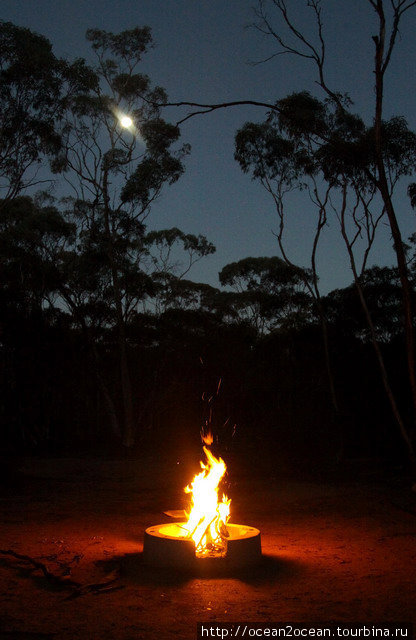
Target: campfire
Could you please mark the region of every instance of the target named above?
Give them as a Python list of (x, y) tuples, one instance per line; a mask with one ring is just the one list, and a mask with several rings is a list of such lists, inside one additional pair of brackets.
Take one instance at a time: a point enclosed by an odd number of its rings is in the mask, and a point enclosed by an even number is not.
[(203, 450), (206, 459), (200, 462), (201, 472), (195, 475), (192, 481), (184, 490), (190, 497), (189, 511), (180, 510), (166, 511), (165, 514), (173, 518), (188, 518), (184, 521), (148, 527), (145, 532), (143, 553), (146, 563), (157, 566), (184, 568), (208, 567), (212, 565), (238, 568), (253, 565), (261, 558), (261, 550), (260, 531), (252, 527), (229, 523), (231, 499), (222, 493), (220, 498), (220, 486), (227, 469), (224, 459), (215, 457), (210, 448), (213, 442), (212, 435), (208, 434), (202, 438), (204, 443)]
[(205, 444), (203, 450), (206, 457), (206, 463), (200, 462), (202, 471), (194, 477), (192, 483), (185, 488), (185, 492), (190, 494), (192, 498), (190, 514), (184, 528), (195, 544), (196, 557), (221, 556), (226, 552), (226, 544), (228, 536), (227, 524), (230, 512), (230, 500), (223, 494), (222, 501), (218, 501), (219, 485), (226, 471), (226, 464), (221, 458), (217, 459), (208, 448), (212, 443), (212, 435), (208, 434), (203, 440)]

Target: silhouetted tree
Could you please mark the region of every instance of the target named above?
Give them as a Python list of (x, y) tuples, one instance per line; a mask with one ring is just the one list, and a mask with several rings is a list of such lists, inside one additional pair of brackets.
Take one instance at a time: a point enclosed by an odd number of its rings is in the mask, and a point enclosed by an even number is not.
[[(111, 308), (117, 329), (124, 414), (123, 443), (127, 446), (133, 445), (136, 427), (133, 412), (132, 393), (127, 348), (126, 324), (130, 309), (148, 281), (132, 262), (142, 250), (144, 231), (143, 221), (165, 184), (171, 184), (178, 180), (184, 169), (182, 160), (189, 150), (186, 144), (175, 152), (170, 149), (179, 137), (179, 129), (163, 120), (155, 104), (166, 99), (165, 92), (159, 87), (152, 88), (149, 77), (136, 71), (142, 57), (153, 44), (149, 27), (137, 28), (117, 34), (96, 30), (88, 30), (87, 35), (98, 60), (93, 72), (95, 81), (88, 92), (77, 92), (69, 102), (62, 130), (64, 149), (53, 165), (55, 172), (62, 172), (75, 191), (73, 210), (82, 229), (84, 243), (93, 247), (106, 260), (108, 283), (106, 304)], [(126, 129), (122, 116), (131, 118)]]
[[(317, 72), (317, 83), (324, 94), (324, 100), (318, 100), (306, 93), (297, 94), (273, 103), (250, 100), (211, 104), (188, 102), (169, 103), (169, 106), (189, 106), (197, 108), (178, 122), (184, 121), (199, 114), (238, 105), (254, 105), (268, 109), (269, 117), (264, 125), (257, 125), (254, 138), (262, 139), (258, 145), (253, 141), (253, 149), (256, 157), (263, 153), (263, 163), (257, 165), (257, 179), (267, 175), (272, 181), (276, 176), (275, 169), (280, 176), (284, 170), (286, 185), (302, 175), (311, 179), (320, 172), (331, 189), (348, 185), (357, 194), (357, 186), (362, 194), (369, 191), (381, 198), (392, 234), (402, 294), (408, 376), (411, 391), (414, 417), (411, 426), (405, 425), (392, 401), (392, 407), (413, 466), (416, 466), (413, 438), (416, 412), (416, 383), (415, 350), (411, 287), (403, 242), (393, 202), (393, 193), (399, 177), (412, 174), (415, 163), (415, 134), (409, 130), (404, 118), (392, 118), (388, 121), (383, 120), (384, 79), (396, 44), (400, 23), (405, 13), (416, 6), (415, 0), (393, 0), (389, 3), (379, 0), (367, 0), (375, 13), (378, 33), (372, 38), (375, 44), (374, 83), (375, 94), (374, 119), (371, 126), (366, 126), (360, 117), (354, 114), (349, 96), (330, 86), (326, 72), (327, 49), (324, 36), (321, 4), (320, 0), (308, 0), (307, 5), (311, 10), (316, 26), (316, 39), (300, 31), (285, 0), (259, 0), (256, 27), (275, 42), (277, 49), (267, 59), (284, 54), (297, 56), (314, 64)], [(312, 192), (319, 210), (325, 202), (328, 190), (322, 199)], [(267, 10), (269, 6), (276, 11), (276, 21), (271, 20)], [(246, 154), (247, 165), (253, 164), (253, 158)], [(325, 215), (320, 213), (320, 222), (325, 225)], [(250, 132), (247, 124), (244, 134), (246, 140)], [(286, 135), (281, 136), (280, 126)], [(370, 222), (370, 229), (377, 218)], [(308, 148), (307, 141), (313, 145)]]
[[(355, 282), (367, 321), (386, 390), (395, 416), (403, 436), (411, 446), (401, 414), (393, 394), (374, 325), (361, 282), (378, 226), (387, 209), (381, 206), (381, 212), (374, 213), (374, 199), (377, 188), (372, 176), (376, 169), (373, 128), (368, 129), (357, 116), (346, 115), (337, 103), (323, 102), (302, 91), (277, 102), (278, 112), (271, 114), (264, 124), (247, 123), (238, 133), (236, 139), (236, 157), (244, 171), (250, 171), (273, 197), (280, 222), (278, 241), (283, 254), (287, 260), (282, 238), (287, 215), (285, 197), (293, 189), (307, 190), (316, 211), (317, 219), (312, 255), (312, 272), (316, 275), (315, 251), (321, 233), (331, 215), (338, 219), (341, 233), (346, 245)], [(384, 124), (385, 138), (384, 160), (389, 170), (390, 187), (392, 191), (400, 176), (411, 171), (416, 154), (416, 138), (402, 119), (394, 118)], [(361, 259), (356, 254), (356, 243), (364, 235), (365, 241)], [(315, 299), (320, 303), (319, 291), (315, 285)], [(322, 305), (318, 304), (323, 316)], [(325, 318), (323, 324), (326, 333)]]
[(57, 58), (54, 54), (50, 43), (46, 38), (31, 31), (8, 22), (0, 21), (0, 197), (4, 203), (18, 195), (28, 187), (48, 181), (47, 176), (40, 171), (42, 160), (46, 157), (53, 158), (61, 148), (61, 138), (59, 132), (59, 123), (70, 95), (89, 86), (94, 80), (82, 60), (78, 60), (71, 64)]
[(257, 258), (247, 258), (225, 266), (219, 274), (220, 283), (224, 286), (231, 286), (240, 294), (234, 298), (233, 305), (237, 312), (251, 323), (261, 333), (279, 329), (297, 328), (310, 322), (312, 318), (311, 297), (307, 292), (305, 282), (311, 276), (301, 269), (289, 265), (277, 257), (261, 257)]
[(178, 228), (174, 228), (148, 232), (144, 238), (144, 247), (147, 257), (145, 268), (154, 283), (155, 294), (150, 301), (153, 305), (153, 311), (159, 314), (170, 307), (181, 306), (187, 307), (195, 302), (191, 293), (191, 289), (194, 283), (187, 281), (184, 285), (184, 279), (195, 263), (205, 257), (214, 253), (215, 246), (202, 235), (186, 234)]
[[(373, 126), (367, 127), (361, 119), (352, 112), (350, 99), (330, 87), (326, 79), (325, 60), (325, 46), (320, 0), (309, 3), (315, 17), (318, 37), (316, 42), (299, 32), (284, 0), (273, 0), (272, 4), (293, 40), (290, 45), (280, 30), (273, 27), (265, 9), (266, 3), (260, 1), (258, 15), (260, 29), (274, 39), (282, 52), (308, 58), (315, 63), (319, 78), (319, 84), (326, 95), (326, 101), (320, 101), (305, 93), (291, 96), (276, 103), (276, 109), (271, 112), (268, 124), (277, 123), (277, 131), (286, 133), (284, 140), (276, 141), (278, 153), (288, 154), (286, 144), (293, 145), (294, 162), (291, 168), (297, 176), (309, 177), (319, 173), (332, 190), (341, 188), (342, 194), (338, 208), (342, 234), (347, 246), (354, 277), (373, 340), (385, 387), (397, 422), (413, 463), (415, 458), (412, 436), (413, 428), (406, 427), (393, 396), (369, 310), (365, 300), (353, 250), (354, 243), (364, 229), (368, 242), (363, 261), (362, 270), (365, 265), (381, 215), (374, 217), (368, 208), (376, 192), (380, 195), (384, 205), (382, 213), (386, 215), (392, 232), (402, 290), (409, 378), (415, 412), (416, 406), (415, 350), (410, 285), (403, 244), (392, 200), (394, 189), (400, 177), (412, 173), (416, 157), (416, 135), (409, 130), (403, 118), (392, 118), (386, 122), (382, 119), (384, 78), (394, 47), (401, 18), (415, 3), (404, 0), (390, 3), (391, 24), (386, 35), (386, 15), (383, 0), (369, 0), (377, 16), (379, 32), (373, 39), (376, 46), (375, 67), (375, 113)], [(355, 201), (351, 206), (353, 225), (352, 236), (348, 235), (345, 219), (348, 194), (351, 190)], [(267, 165), (270, 157), (266, 153), (263, 161)]]
[(3, 299), (26, 313), (50, 308), (50, 302), (60, 289), (60, 278), (57, 262), (61, 250), (68, 243), (72, 243), (75, 236), (75, 226), (66, 221), (63, 216), (53, 204), (44, 204), (40, 198), (33, 200), (26, 196), (19, 196), (3, 204), (0, 220), (0, 249), (2, 272), (1, 286)]
[[(396, 268), (372, 266), (361, 275), (360, 283), (372, 321), (373, 329), (380, 344), (389, 344), (403, 337), (403, 328), (401, 314), (401, 298), (400, 283)], [(353, 336), (363, 342), (371, 342), (373, 338), (354, 282), (351, 286), (341, 289), (336, 289), (325, 297), (325, 306), (330, 324), (335, 325), (339, 335)]]

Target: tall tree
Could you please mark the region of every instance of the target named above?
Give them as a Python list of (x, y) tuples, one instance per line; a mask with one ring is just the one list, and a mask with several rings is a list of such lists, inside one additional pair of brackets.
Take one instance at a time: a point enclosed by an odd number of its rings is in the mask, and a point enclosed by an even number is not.
[(83, 229), (84, 236), (99, 249), (107, 264), (111, 285), (109, 303), (114, 313), (117, 330), (124, 415), (123, 443), (130, 447), (134, 442), (136, 426), (134, 419), (126, 327), (131, 300), (131, 261), (140, 251), (144, 235), (144, 221), (165, 184), (173, 184), (184, 171), (183, 158), (189, 151), (188, 145), (172, 150), (180, 135), (178, 127), (169, 124), (162, 119), (156, 103), (166, 101), (165, 91), (158, 86), (152, 87), (148, 76), (137, 71), (142, 57), (153, 46), (150, 27), (136, 28), (117, 34), (96, 30), (88, 30), (87, 37), (96, 56), (97, 63), (92, 71), (95, 81), (88, 92), (78, 92), (70, 99), (62, 129), (63, 151), (53, 164), (55, 172), (62, 172), (75, 193), (74, 210)]
[[(312, 252), (313, 292), (323, 318), (324, 312), (317, 286), (316, 251), (320, 236), (330, 217), (338, 220), (341, 233), (346, 245), (355, 282), (370, 330), (384, 385), (401, 432), (411, 452), (414, 448), (394, 397), (373, 322), (364, 294), (361, 282), (380, 222), (386, 216), (386, 207), (375, 200), (377, 189), (375, 174), (377, 167), (374, 145), (375, 134), (374, 127), (367, 127), (358, 116), (349, 114), (335, 102), (318, 100), (305, 91), (277, 101), (277, 111), (271, 113), (264, 124), (247, 123), (236, 135), (236, 158), (245, 172), (250, 171), (254, 179), (259, 180), (273, 198), (279, 220), (278, 242), (283, 255), (288, 260), (283, 241), (283, 234), (287, 217), (286, 195), (293, 189), (306, 191), (316, 212), (316, 230)], [(401, 117), (383, 123), (383, 158), (388, 172), (391, 193), (400, 177), (412, 172), (416, 157), (416, 136)]]
[[(400, 23), (405, 13), (416, 6), (415, 0), (391, 0), (388, 6), (384, 0), (368, 0), (376, 16), (378, 34), (373, 36), (375, 47), (374, 72), (374, 87), (375, 97), (373, 125), (365, 128), (352, 111), (352, 103), (348, 96), (331, 87), (326, 75), (326, 45), (324, 35), (321, 4), (321, 0), (311, 0), (308, 4), (314, 14), (317, 31), (316, 42), (309, 38), (298, 28), (285, 0), (271, 0), (271, 4), (282, 20), (283, 27), (275, 28), (267, 15), (266, 2), (260, 0), (258, 13), (260, 30), (273, 38), (279, 47), (277, 53), (291, 54), (312, 60), (318, 73), (318, 83), (326, 96), (327, 104), (331, 104), (336, 118), (344, 122), (345, 131), (333, 138), (331, 146), (321, 137), (324, 149), (329, 150), (329, 174), (340, 159), (349, 163), (349, 170), (337, 168), (335, 174), (338, 180), (342, 176), (345, 185), (352, 182), (354, 189), (363, 191), (363, 181), (366, 188), (375, 189), (381, 197), (392, 235), (401, 285), (409, 385), (413, 402), (413, 425), (405, 427), (390, 392), (386, 372), (378, 349), (375, 333), (373, 340), (386, 389), (403, 437), (406, 443), (413, 467), (416, 463), (413, 438), (415, 433), (416, 407), (416, 390), (415, 345), (411, 289), (403, 241), (393, 201), (394, 189), (399, 178), (412, 172), (415, 162), (415, 134), (408, 129), (404, 119), (392, 118), (386, 123), (383, 119), (384, 89), (385, 76), (389, 66), (399, 31)], [(371, 331), (372, 321), (361, 290), (358, 289)], [(352, 267), (358, 288), (360, 284), (353, 260)], [(284, 26), (291, 40), (287, 40), (282, 31)], [(343, 228), (344, 239), (351, 250)], [(320, 136), (322, 132), (316, 131), (315, 135)]]
[[(315, 147), (324, 147), (319, 161), (326, 180), (336, 177), (336, 187), (342, 182), (355, 188), (363, 179), (365, 186), (380, 197), (392, 235), (401, 285), (408, 377), (412, 400), (414, 417), (411, 425), (405, 426), (399, 418), (400, 429), (407, 446), (412, 464), (416, 469), (416, 460), (414, 444), (416, 412), (416, 379), (414, 330), (411, 288), (403, 241), (393, 199), (394, 189), (400, 176), (412, 174), (415, 163), (414, 133), (409, 131), (403, 118), (393, 118), (385, 123), (383, 116), (385, 78), (398, 40), (399, 28), (405, 14), (416, 7), (416, 0), (366, 0), (375, 15), (377, 33), (372, 37), (375, 46), (374, 67), (374, 115), (372, 125), (368, 126), (353, 112), (353, 104), (348, 95), (331, 86), (326, 73), (328, 54), (324, 31), (321, 0), (306, 0), (305, 4), (311, 10), (316, 29), (315, 37), (307, 35), (298, 25), (290, 4), (285, 0), (258, 0), (256, 29), (272, 39), (276, 47), (267, 59), (275, 58), (283, 54), (296, 56), (315, 65), (317, 83), (324, 95), (322, 102), (311, 97), (310, 108), (297, 110), (295, 115), (284, 109), (285, 100), (272, 103), (250, 100), (211, 104), (188, 102), (170, 103), (176, 106), (186, 105), (197, 108), (179, 121), (184, 121), (199, 114), (233, 106), (248, 104), (268, 109), (271, 121), (278, 120), (289, 136), (295, 152), (297, 133), (307, 132)], [(313, 176), (315, 169), (306, 165), (307, 159), (295, 153), (292, 166)], [(320, 128), (323, 113), (331, 112), (331, 129), (335, 136), (328, 136), (328, 130)], [(264, 155), (266, 165), (270, 157)]]

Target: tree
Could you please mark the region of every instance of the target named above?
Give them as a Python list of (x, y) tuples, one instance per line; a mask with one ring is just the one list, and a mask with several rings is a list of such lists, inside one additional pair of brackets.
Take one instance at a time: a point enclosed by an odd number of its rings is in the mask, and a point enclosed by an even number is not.
[[(272, 122), (272, 114), (269, 115), (270, 121), (262, 124), (247, 123), (236, 135), (235, 157), (244, 172), (252, 172), (253, 179), (257, 179), (272, 197), (278, 218), (278, 229), (276, 237), (281, 255), (289, 268), (296, 269), (303, 277), (304, 284), (313, 300), (320, 320), (328, 379), (334, 413), (338, 415), (339, 409), (330, 352), (327, 322), (321, 299), (317, 269), (317, 252), (322, 233), (327, 221), (327, 208), (329, 201), (331, 186), (327, 186), (320, 195), (313, 165), (308, 159), (308, 144), (298, 146), (289, 138), (284, 138)], [(317, 216), (314, 235), (311, 241), (309, 269), (302, 269), (296, 266), (286, 251), (284, 239), (287, 214), (285, 206), (285, 198), (294, 189), (307, 190), (311, 201), (316, 210)], [(294, 107), (304, 119), (308, 107), (314, 99), (306, 93), (302, 93), (286, 107), (289, 114)], [(305, 174), (310, 179), (305, 183)]]
[[(374, 149), (374, 128), (366, 126), (358, 116), (347, 114), (337, 103), (317, 100), (307, 92), (291, 95), (277, 102), (278, 111), (270, 114), (266, 122), (261, 124), (247, 123), (236, 135), (236, 157), (243, 170), (252, 174), (272, 196), (279, 219), (278, 243), (283, 256), (290, 263), (285, 251), (283, 236), (287, 215), (285, 197), (294, 189), (306, 191), (316, 211), (316, 232), (312, 243), (311, 264), (313, 291), (323, 324), (325, 350), (327, 354), (326, 321), (317, 285), (316, 252), (321, 234), (331, 215), (338, 220), (342, 236), (346, 245), (355, 282), (368, 324), (373, 344), (392, 409), (402, 434), (411, 449), (411, 444), (400, 412), (393, 394), (372, 318), (364, 294), (362, 279), (378, 227), (386, 212), (385, 205), (377, 212), (378, 203), (375, 199), (377, 191), (374, 176), (377, 164)], [(412, 172), (416, 156), (416, 136), (401, 118), (393, 118), (383, 124), (383, 157), (388, 172), (391, 193), (400, 177)], [(361, 250), (357, 251), (357, 240)]]
[[(10, 444), (15, 443), (35, 445), (51, 436), (52, 401), (50, 394), (54, 362), (49, 356), (53, 348), (48, 342), (56, 340), (58, 335), (63, 336), (64, 330), (60, 333), (57, 327), (66, 323), (62, 309), (55, 308), (49, 303), (55, 297), (60, 285), (60, 279), (56, 260), (62, 247), (71, 243), (74, 236), (74, 229), (54, 206), (39, 199), (33, 200), (26, 196), (18, 196), (3, 203), (0, 219), (0, 248), (2, 275), (0, 286), (0, 320), (2, 365), (2, 395), (4, 399), (1, 406), (0, 417)], [(61, 389), (57, 383), (53, 398), (59, 398)]]
[(3, 204), (3, 209), (0, 218), (0, 249), (2, 269), (2, 281), (1, 285), (3, 302), (27, 314), (33, 311), (42, 311), (51, 304), (47, 303), (59, 292), (60, 280), (57, 262), (61, 249), (72, 243), (75, 235), (75, 227), (66, 221), (59, 210), (51, 203), (45, 204), (40, 197), (34, 200), (27, 196), (20, 196)]
[[(360, 287), (360, 279), (355, 264), (351, 242), (347, 236), (343, 217), (347, 188), (351, 187), (360, 200), (367, 216), (368, 204), (363, 201), (363, 195), (374, 192), (380, 195), (392, 234), (398, 269), (401, 284), (409, 384), (412, 393), (414, 420), (416, 419), (416, 391), (415, 348), (411, 289), (403, 242), (392, 198), (399, 177), (412, 174), (416, 156), (416, 136), (408, 128), (403, 118), (392, 118), (386, 123), (383, 118), (384, 80), (395, 45), (401, 20), (406, 12), (416, 5), (412, 0), (392, 0), (390, 4), (390, 25), (387, 24), (386, 6), (383, 0), (368, 0), (375, 12), (378, 25), (378, 35), (374, 36), (375, 52), (374, 74), (375, 78), (375, 99), (373, 124), (369, 128), (351, 111), (352, 103), (348, 96), (331, 88), (326, 80), (325, 59), (326, 52), (320, 0), (311, 0), (307, 3), (315, 15), (317, 30), (317, 43), (311, 41), (297, 29), (295, 22), (289, 14), (285, 0), (272, 0), (272, 6), (276, 9), (295, 44), (290, 44), (272, 25), (265, 10), (265, 3), (260, 0), (258, 13), (260, 30), (275, 39), (281, 52), (308, 58), (315, 63), (318, 74), (318, 83), (327, 98), (316, 110), (298, 111), (294, 118), (292, 113), (285, 111), (285, 104), (277, 117), (290, 136), (295, 137), (300, 124), (303, 131), (308, 130), (310, 141), (318, 142), (317, 156), (325, 179), (343, 185), (343, 202), (341, 206), (341, 223), (343, 236), (348, 248), (351, 264), (363, 307), (370, 327), (386, 390), (413, 466), (416, 462), (413, 440), (414, 424), (410, 428), (405, 426), (394, 401), (368, 309)], [(327, 106), (332, 106), (335, 128), (319, 129)]]
[(61, 140), (58, 129), (58, 124), (63, 112), (67, 98), (75, 91), (88, 86), (92, 79), (90, 74), (82, 61), (78, 60), (71, 64), (55, 57), (50, 42), (42, 36), (8, 22), (0, 21), (0, 195), (3, 205), (29, 187), (48, 181), (39, 172), (44, 157), (54, 157), (61, 148)]
[(186, 144), (175, 151), (171, 149), (180, 136), (179, 129), (163, 120), (155, 103), (166, 100), (165, 91), (157, 86), (152, 88), (149, 77), (138, 72), (137, 68), (143, 56), (153, 44), (149, 27), (137, 28), (117, 34), (96, 30), (88, 30), (87, 35), (97, 59), (97, 65), (91, 72), (94, 79), (87, 92), (75, 92), (67, 102), (67, 109), (62, 124), (63, 150), (52, 165), (55, 172), (62, 172), (76, 194), (71, 204), (73, 219), (81, 229), (84, 254), (92, 249), (95, 256), (100, 256), (96, 267), (104, 269), (106, 303), (114, 315), (119, 350), (121, 383), (124, 412), (123, 443), (128, 447), (134, 443), (135, 430), (126, 327), (131, 309), (147, 291), (149, 280), (139, 268), (138, 261), (143, 252), (145, 230), (144, 221), (165, 184), (174, 184), (184, 171), (183, 158), (190, 151)]
[(369, 0), (378, 17), (379, 29), (378, 35), (373, 37), (375, 45), (375, 86), (376, 96), (374, 122), (375, 138), (375, 149), (377, 172), (375, 176), (375, 182), (383, 200), (386, 209), (393, 240), (402, 292), (407, 359), (409, 379), (413, 402), (413, 423), (409, 439), (409, 447), (413, 465), (416, 466), (416, 458), (412, 440), (415, 436), (416, 406), (416, 348), (413, 319), (412, 296), (410, 281), (406, 259), (405, 249), (392, 198), (392, 193), (389, 185), (388, 172), (383, 151), (385, 144), (385, 133), (383, 129), (383, 111), (384, 81), (399, 31), (399, 24), (404, 14), (411, 8), (416, 6), (416, 2), (408, 0), (392, 0), (393, 20), (390, 33), (386, 33), (386, 18), (383, 0)]
[(203, 235), (186, 234), (178, 228), (174, 228), (148, 232), (143, 239), (147, 257), (147, 271), (154, 283), (155, 293), (152, 300), (155, 312), (159, 314), (171, 307), (186, 306), (195, 302), (195, 295), (198, 285), (184, 279), (195, 263), (205, 257), (214, 253), (216, 249), (212, 243)]
[(233, 306), (240, 315), (248, 320), (260, 334), (278, 329), (300, 328), (311, 321), (311, 298), (306, 291), (305, 282), (310, 276), (301, 269), (289, 265), (277, 257), (266, 257), (254, 258), (250, 257), (225, 266), (219, 274), (220, 283), (224, 286), (232, 286), (238, 294), (233, 301)]
[[(360, 279), (360, 283), (368, 310), (371, 316), (373, 330), (380, 345), (386, 345), (401, 341), (403, 334), (401, 312), (401, 292), (397, 269), (386, 267), (374, 266), (364, 271)], [(335, 327), (338, 334), (342, 336), (351, 336), (365, 343), (370, 343), (373, 339), (372, 331), (369, 327), (357, 289), (356, 283), (354, 281), (349, 287), (332, 291), (326, 296), (324, 301), (330, 323)]]
[[(277, 122), (275, 134), (279, 135), (281, 126), (287, 137), (280, 141), (276, 157), (264, 155), (264, 164), (269, 171), (268, 160), (277, 163), (282, 150), (289, 169), (299, 176), (307, 174), (310, 178), (320, 171), (331, 188), (349, 189), (379, 196), (392, 234), (401, 286), (408, 376), (412, 399), (414, 419), (412, 425), (405, 426), (399, 417), (398, 424), (414, 467), (416, 463), (413, 440), (416, 411), (416, 384), (415, 351), (411, 288), (404, 247), (393, 201), (394, 189), (400, 176), (412, 174), (415, 163), (415, 134), (409, 130), (403, 118), (392, 118), (387, 122), (383, 120), (384, 81), (396, 44), (403, 15), (416, 6), (415, 0), (391, 0), (390, 4), (382, 0), (368, 0), (368, 4), (375, 13), (377, 32), (373, 39), (375, 45), (374, 78), (375, 101), (373, 121), (369, 127), (353, 111), (353, 106), (349, 96), (330, 86), (326, 73), (327, 53), (320, 0), (306, 0), (316, 24), (316, 39), (308, 37), (298, 28), (285, 0), (259, 0), (256, 27), (276, 44), (277, 48), (268, 59), (284, 54), (297, 56), (314, 64), (317, 74), (317, 84), (323, 93), (323, 101), (306, 94), (298, 94), (270, 104), (251, 100), (212, 104), (204, 104), (187, 102), (173, 103), (177, 106), (188, 105), (199, 109), (182, 118), (181, 122), (196, 115), (236, 105), (249, 104), (267, 108), (270, 112), (265, 127)], [(297, 146), (299, 133), (305, 146), (308, 140), (314, 148), (307, 148), (307, 158)], [(268, 6), (277, 13), (275, 21), (268, 16)], [(293, 114), (287, 107), (290, 103), (298, 106)], [(318, 167), (310, 164), (311, 153)], [(270, 145), (269, 152), (277, 151)], [(316, 202), (321, 208), (322, 199)], [(351, 247), (351, 242), (344, 238)]]

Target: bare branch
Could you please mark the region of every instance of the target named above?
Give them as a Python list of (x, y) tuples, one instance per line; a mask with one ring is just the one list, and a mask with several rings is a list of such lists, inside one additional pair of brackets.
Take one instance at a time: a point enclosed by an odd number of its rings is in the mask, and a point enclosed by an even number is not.
[(177, 107), (188, 106), (202, 109), (190, 113), (185, 117), (177, 122), (175, 126), (178, 126), (187, 120), (197, 115), (208, 113), (221, 109), (237, 106), (256, 106), (263, 107), (269, 110), (279, 112), (280, 110), (276, 104), (263, 102), (252, 100), (242, 100), (238, 101), (234, 101), (214, 104), (205, 104), (201, 103), (184, 101), (176, 102), (169, 102), (156, 105), (159, 107)]
[(261, 22), (256, 24), (252, 25), (262, 33), (269, 36), (273, 37), (283, 50), (271, 55), (264, 60), (267, 61), (275, 57), (284, 53), (290, 53), (299, 57), (309, 59), (313, 61), (317, 67), (319, 79), (317, 83), (320, 87), (337, 105), (340, 109), (344, 110), (344, 105), (342, 100), (340, 94), (330, 88), (326, 81), (324, 69), (326, 52), (325, 41), (323, 31), (323, 23), (321, 13), (320, 0), (308, 0), (307, 6), (311, 8), (315, 16), (315, 20), (317, 29), (317, 36), (319, 45), (316, 45), (297, 28), (293, 20), (289, 15), (286, 2), (285, 0), (271, 0), (272, 3), (280, 13), (289, 32), (295, 39), (299, 43), (299, 47), (288, 44), (281, 34), (274, 29), (265, 11), (263, 0), (259, 0), (259, 9), (254, 13)]
[(399, 25), (402, 15), (407, 11), (416, 5), (416, 0), (412, 0), (411, 2), (407, 2), (406, 0), (402, 0), (396, 4), (394, 0), (390, 0), (392, 5), (394, 13), (393, 20), (393, 24), (391, 28), (389, 43), (386, 52), (382, 69), (382, 72), (385, 73), (390, 61), (399, 30)]
[(292, 52), (286, 51), (279, 51), (263, 59), (262, 59), (255, 61), (249, 61), (248, 65), (249, 64), (252, 66), (257, 66), (264, 63), (268, 62), (273, 59), (279, 56), (291, 53)]

